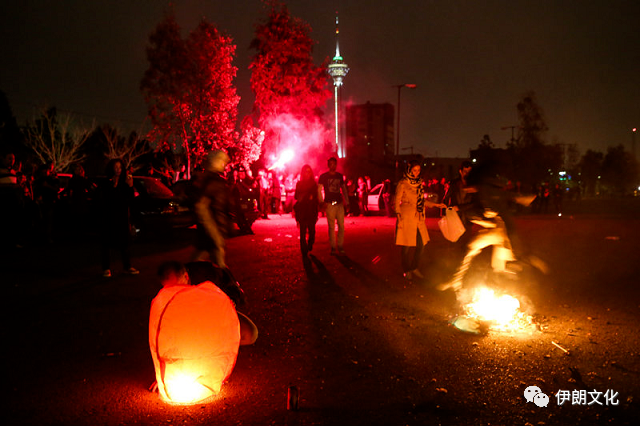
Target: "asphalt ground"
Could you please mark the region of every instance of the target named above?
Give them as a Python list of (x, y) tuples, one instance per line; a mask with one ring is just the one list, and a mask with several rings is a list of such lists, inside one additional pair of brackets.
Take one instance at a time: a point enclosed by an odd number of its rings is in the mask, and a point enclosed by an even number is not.
[[(640, 304), (639, 289), (640, 210), (637, 200), (567, 203), (564, 215), (518, 215), (516, 223), (522, 247), (548, 264), (547, 275), (525, 263), (521, 272), (499, 284), (518, 297), (536, 325), (532, 331), (520, 334), (493, 332), (480, 335), (464, 333), (450, 324), (461, 311), (454, 293), (435, 289), (455, 271), (460, 254), (438, 231), (436, 218), (427, 219), (431, 239), (422, 259), (423, 280), (408, 283), (401, 275), (398, 248), (393, 245), (394, 219), (378, 216), (346, 218), (346, 256), (330, 256), (324, 218), (317, 224), (317, 244), (308, 260), (300, 256), (296, 223), (289, 215), (276, 216), (254, 223), (255, 234), (229, 239), (227, 261), (249, 300), (240, 310), (253, 319), (261, 332), (255, 345), (241, 348), (234, 372), (214, 402), (189, 406), (169, 406), (148, 390), (155, 377), (147, 342), (149, 304), (160, 287), (154, 273), (163, 260), (189, 260), (193, 230), (157, 234), (135, 242), (134, 264), (142, 273), (136, 277), (122, 274), (116, 257), (112, 279), (100, 277), (98, 245), (90, 239), (61, 241), (49, 246), (36, 246), (3, 255), (5, 318), (2, 330), (6, 378), (4, 425), (470, 425), (637, 424), (640, 368)], [(523, 394), (528, 386), (536, 386), (550, 398), (546, 408), (527, 401)], [(300, 391), (299, 410), (287, 410), (287, 389), (293, 385)], [(472, 267), (478, 277), (487, 277), (487, 256), (482, 255)], [(576, 395), (560, 405), (559, 391)], [(584, 402), (580, 400), (581, 391), (592, 392)]]

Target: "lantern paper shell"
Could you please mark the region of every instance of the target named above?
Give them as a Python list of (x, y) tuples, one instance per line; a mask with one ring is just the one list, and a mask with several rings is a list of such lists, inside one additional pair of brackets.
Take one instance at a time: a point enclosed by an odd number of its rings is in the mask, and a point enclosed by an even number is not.
[(151, 306), (149, 326), (149, 344), (154, 364), (159, 392), (163, 399), (169, 402), (183, 404), (195, 403), (211, 397), (219, 392), (224, 381), (231, 373), (236, 361), (240, 338), (240, 328), (237, 313), (229, 297), (211, 282), (205, 282), (196, 286), (173, 286), (163, 288), (154, 299)]

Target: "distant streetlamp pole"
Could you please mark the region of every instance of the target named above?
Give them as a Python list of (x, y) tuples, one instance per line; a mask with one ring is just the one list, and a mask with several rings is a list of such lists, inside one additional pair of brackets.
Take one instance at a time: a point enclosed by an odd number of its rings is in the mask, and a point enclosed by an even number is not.
[(511, 137), (510, 142), (513, 144), (515, 142), (514, 133), (514, 129), (518, 127), (519, 126), (504, 126), (500, 128), (502, 129), (500, 130), (504, 130), (511, 129)]
[(418, 85), (406, 83), (404, 84), (395, 85), (392, 87), (397, 87), (398, 91), (397, 110), (397, 123), (396, 128), (397, 126), (396, 147), (396, 157), (399, 157), (400, 153), (400, 110), (401, 88), (406, 87), (411, 89), (415, 89)]
[(632, 130), (632, 151), (633, 159), (636, 160), (637, 160), (636, 153), (636, 138), (637, 128), (634, 127)]

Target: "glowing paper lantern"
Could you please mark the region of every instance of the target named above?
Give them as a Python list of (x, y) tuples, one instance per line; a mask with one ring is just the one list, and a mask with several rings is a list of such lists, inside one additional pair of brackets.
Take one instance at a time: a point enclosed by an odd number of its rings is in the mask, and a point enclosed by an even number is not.
[(152, 301), (149, 325), (149, 343), (155, 369), (158, 389), (163, 399), (169, 402), (184, 404), (195, 403), (211, 397), (219, 392), (224, 381), (231, 373), (236, 361), (240, 338), (240, 328), (237, 313), (229, 297), (211, 282), (208, 281), (196, 286), (174, 286), (164, 287)]

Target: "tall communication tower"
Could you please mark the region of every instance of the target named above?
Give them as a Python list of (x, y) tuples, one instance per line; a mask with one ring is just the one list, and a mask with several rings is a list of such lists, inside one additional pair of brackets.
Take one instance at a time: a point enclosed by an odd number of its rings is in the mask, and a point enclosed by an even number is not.
[(334, 102), (335, 124), (335, 140), (337, 152), (339, 158), (346, 158), (346, 144), (343, 138), (341, 138), (340, 125), (341, 99), (340, 94), (343, 83), (343, 80), (349, 72), (349, 68), (340, 54), (339, 43), (339, 21), (337, 11), (336, 14), (336, 52), (331, 63), (328, 65), (327, 72), (333, 78), (334, 86)]

